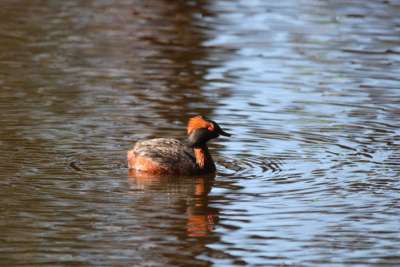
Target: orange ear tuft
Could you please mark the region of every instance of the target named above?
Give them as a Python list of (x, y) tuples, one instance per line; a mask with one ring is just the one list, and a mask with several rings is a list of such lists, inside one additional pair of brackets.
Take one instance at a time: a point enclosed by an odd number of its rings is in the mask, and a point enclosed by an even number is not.
[(192, 117), (189, 121), (188, 125), (187, 130), (188, 135), (190, 135), (194, 130), (202, 128), (208, 128), (208, 129), (212, 128), (212, 129), (214, 128), (212, 124), (203, 118), (202, 116), (198, 115), (199, 116)]

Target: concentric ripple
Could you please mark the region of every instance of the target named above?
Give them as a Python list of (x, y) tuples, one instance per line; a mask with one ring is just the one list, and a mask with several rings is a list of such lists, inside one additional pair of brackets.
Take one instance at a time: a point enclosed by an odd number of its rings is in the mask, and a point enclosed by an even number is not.
[(217, 164), (221, 167), (219, 170), (222, 175), (230, 175), (234, 174), (237, 176), (241, 176), (247, 178), (254, 178), (266, 173), (273, 173), (281, 171), (281, 163), (277, 163), (280, 161), (273, 161), (269, 159), (257, 157), (251, 157), (243, 159), (239, 159), (235, 158), (226, 157), (223, 159), (218, 159)]

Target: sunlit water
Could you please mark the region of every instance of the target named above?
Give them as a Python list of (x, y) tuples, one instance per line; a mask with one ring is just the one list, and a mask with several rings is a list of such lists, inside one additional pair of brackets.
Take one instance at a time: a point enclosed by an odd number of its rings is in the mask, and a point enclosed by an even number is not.
[[(6, 1), (0, 3), (0, 266), (314, 266), (395, 266), (400, 264), (400, 1), (288, 1), (161, 1)], [(195, 114), (207, 115), (233, 134), (230, 139), (222, 138), (210, 144), (219, 170), (216, 177), (170, 177), (151, 179), (128, 174), (124, 153), (138, 139), (169, 136), (184, 139), (186, 119)]]

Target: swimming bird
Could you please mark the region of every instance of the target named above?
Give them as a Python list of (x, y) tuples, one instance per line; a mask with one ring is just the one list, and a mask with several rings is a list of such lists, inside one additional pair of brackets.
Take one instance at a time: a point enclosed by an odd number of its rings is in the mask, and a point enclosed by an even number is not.
[(186, 143), (183, 143), (178, 140), (170, 138), (161, 138), (139, 141), (135, 144), (133, 148), (127, 152), (127, 157), (129, 169), (150, 174), (159, 175), (194, 175), (199, 174), (214, 173), (216, 170), (215, 164), (207, 147), (207, 142), (222, 135), (228, 137), (232, 135), (222, 130), (220, 126), (214, 121), (208, 119), (200, 115), (190, 118), (187, 128), (187, 132), (188, 138)]

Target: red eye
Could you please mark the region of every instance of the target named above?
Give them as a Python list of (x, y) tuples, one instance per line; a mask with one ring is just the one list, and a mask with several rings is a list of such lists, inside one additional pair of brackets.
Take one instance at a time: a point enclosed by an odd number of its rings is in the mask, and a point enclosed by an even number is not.
[(214, 131), (214, 125), (212, 124), (210, 124), (207, 129), (210, 131)]

